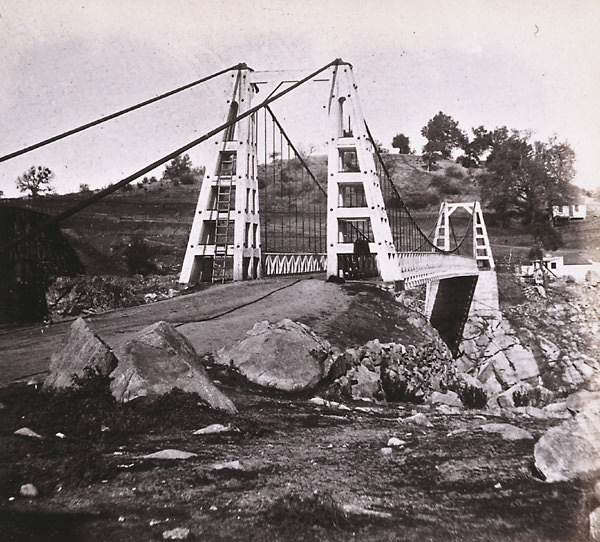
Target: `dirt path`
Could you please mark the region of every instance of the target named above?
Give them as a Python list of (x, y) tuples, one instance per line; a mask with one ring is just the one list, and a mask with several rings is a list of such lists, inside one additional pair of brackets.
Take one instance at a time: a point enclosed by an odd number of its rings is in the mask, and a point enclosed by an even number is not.
[[(113, 347), (130, 338), (136, 331), (159, 320), (165, 320), (175, 325), (214, 317), (243, 305), (252, 303), (282, 288), (286, 288), (295, 283), (298, 278), (283, 278), (218, 285), (199, 292), (146, 305), (111, 311), (102, 314), (85, 317), (87, 321), (96, 332)], [(0, 332), (0, 385), (31, 374), (46, 371), (52, 353), (59, 347), (64, 336), (71, 324), (72, 320), (47, 326), (41, 325), (34, 326), (5, 328)]]
[[(171, 323), (190, 339), (199, 353), (213, 352), (239, 338), (257, 322), (262, 320), (277, 321), (288, 318), (308, 324), (334, 344), (341, 347), (351, 344), (360, 344), (374, 338), (395, 339), (399, 337), (403, 322), (389, 298), (383, 299), (377, 289), (368, 285), (339, 285), (326, 283), (321, 276), (310, 278), (278, 278), (216, 285), (199, 292), (142, 306), (121, 309), (86, 317), (86, 321), (110, 345), (114, 348), (130, 339), (140, 329), (157, 321), (164, 320)], [(58, 347), (72, 322), (68, 321), (48, 326), (33, 326), (0, 330), (0, 385), (47, 370), (51, 355)]]

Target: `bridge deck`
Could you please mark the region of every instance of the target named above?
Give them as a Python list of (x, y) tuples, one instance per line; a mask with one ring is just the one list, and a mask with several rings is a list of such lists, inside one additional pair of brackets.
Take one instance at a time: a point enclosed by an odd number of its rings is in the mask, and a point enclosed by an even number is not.
[[(448, 255), (433, 253), (420, 253), (403, 252), (399, 253), (390, 253), (389, 258), (393, 261), (391, 266), (393, 270), (392, 276), (381, 277), (387, 281), (403, 281), (406, 288), (413, 288), (432, 281), (461, 276), (473, 276), (478, 274), (477, 264), (474, 260), (456, 255)], [(275, 275), (326, 271), (326, 254), (320, 253), (264, 253), (263, 258), (263, 274), (268, 275)]]

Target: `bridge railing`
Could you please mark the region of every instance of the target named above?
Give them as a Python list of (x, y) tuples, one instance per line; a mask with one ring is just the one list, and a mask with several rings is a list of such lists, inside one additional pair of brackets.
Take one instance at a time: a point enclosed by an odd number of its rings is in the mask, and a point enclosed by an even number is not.
[(430, 281), (457, 276), (474, 275), (478, 275), (478, 269), (475, 260), (455, 255), (451, 255), (435, 253), (396, 252), (388, 255), (396, 264), (398, 276), (396, 280), (403, 281), (408, 288), (416, 287)]
[(264, 276), (311, 273), (326, 271), (327, 265), (327, 257), (326, 253), (298, 253), (294, 252), (282, 253), (266, 253), (262, 252), (262, 273)]

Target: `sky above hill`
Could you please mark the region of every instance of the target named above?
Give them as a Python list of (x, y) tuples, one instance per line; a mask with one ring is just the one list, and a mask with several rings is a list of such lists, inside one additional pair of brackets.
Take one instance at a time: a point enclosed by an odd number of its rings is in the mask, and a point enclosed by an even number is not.
[[(600, 135), (600, 4), (595, 0), (451, 0), (447, 1), (415, 0), (252, 0), (153, 0), (46, 0), (3, 0), (0, 4), (0, 156), (244, 61), (255, 70), (295, 69), (305, 75), (339, 57), (353, 64), (365, 116), (376, 139), (389, 147), (396, 132), (406, 133), (417, 153), (425, 142), (419, 131), (439, 110), (453, 117), (466, 132), (479, 125), (531, 130), (539, 141), (555, 135), (569, 142), (577, 154), (577, 183), (587, 188), (600, 187), (596, 151)], [(77, 191), (83, 182), (94, 188), (110, 185), (208, 131), (223, 120), (226, 84), (221, 79), (10, 161), (0, 163), (0, 188), (6, 196), (16, 196), (15, 179), (31, 165), (46, 165), (56, 173), (55, 184), (58, 192)], [(323, 117), (329, 88), (316, 83), (279, 105), (278, 114), (295, 141), (305, 149), (322, 149), (326, 137)], [(202, 146), (189, 152), (195, 165), (203, 165), (209, 152)]]

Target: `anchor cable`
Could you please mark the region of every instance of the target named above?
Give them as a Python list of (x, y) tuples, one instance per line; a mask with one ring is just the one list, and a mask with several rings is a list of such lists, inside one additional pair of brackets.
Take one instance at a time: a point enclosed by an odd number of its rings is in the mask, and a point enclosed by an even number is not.
[(246, 64), (238, 64), (207, 76), (193, 82), (137, 104), (104, 117), (98, 119), (39, 142), (19, 150), (0, 157), (0, 162), (3, 162), (70, 136), (113, 119), (161, 100), (210, 80), (229, 71), (239, 69), (246, 68)]

